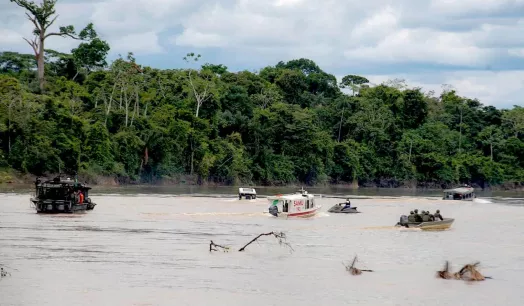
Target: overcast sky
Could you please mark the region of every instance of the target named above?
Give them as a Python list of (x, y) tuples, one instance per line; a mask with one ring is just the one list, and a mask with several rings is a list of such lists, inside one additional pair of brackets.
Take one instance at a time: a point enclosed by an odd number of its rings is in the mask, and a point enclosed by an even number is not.
[[(201, 53), (204, 62), (227, 65), (231, 72), (246, 69), (253, 71), (278, 62), (302, 57), (312, 59), (324, 70), (339, 77), (349, 74), (363, 75), (376, 84), (395, 78), (404, 78), (410, 86), (417, 86), (440, 93), (442, 84), (450, 84), (462, 95), (478, 99), (483, 103), (499, 107), (524, 106), (524, 0), (296, 0), (59, 0), (57, 7), (58, 19), (53, 30), (60, 25), (73, 24), (78, 30), (91, 21), (102, 38), (108, 41), (111, 47), (110, 59), (133, 51), (140, 64), (160, 68), (173, 68), (186, 67), (181, 58), (188, 52)], [(30, 47), (21, 37), (29, 37), (32, 31), (31, 22), (24, 18), (24, 10), (7, 0), (0, 0), (0, 51), (13, 51), (31, 53)], [(79, 43), (75, 40), (51, 36), (45, 48), (66, 52)]]

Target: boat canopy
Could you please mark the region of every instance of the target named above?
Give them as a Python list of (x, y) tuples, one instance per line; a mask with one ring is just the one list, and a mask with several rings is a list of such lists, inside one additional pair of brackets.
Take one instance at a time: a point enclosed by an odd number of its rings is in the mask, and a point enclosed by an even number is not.
[(245, 188), (241, 187), (240, 189), (239, 187), (239, 194), (243, 194), (256, 195), (256, 190), (253, 188)]
[(466, 194), (474, 192), (474, 190), (473, 188), (463, 187), (459, 187), (461, 188), (457, 188), (444, 190), (444, 193), (463, 194)]

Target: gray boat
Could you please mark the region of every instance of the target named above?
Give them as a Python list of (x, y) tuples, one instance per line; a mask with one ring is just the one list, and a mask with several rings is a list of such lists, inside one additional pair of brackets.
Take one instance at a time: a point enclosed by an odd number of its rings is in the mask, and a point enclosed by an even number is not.
[(449, 229), (454, 221), (454, 218), (445, 218), (442, 220), (431, 221), (425, 222), (408, 222), (407, 220), (407, 216), (403, 215), (400, 220), (395, 226), (398, 227), (415, 228), (419, 228), (422, 230), (444, 230)]
[(347, 208), (346, 203), (338, 203), (340, 204), (336, 204), (329, 209), (328, 212), (333, 213), (347, 213), (345, 214), (352, 213), (362, 213), (359, 211), (357, 211), (357, 207), (348, 207)]

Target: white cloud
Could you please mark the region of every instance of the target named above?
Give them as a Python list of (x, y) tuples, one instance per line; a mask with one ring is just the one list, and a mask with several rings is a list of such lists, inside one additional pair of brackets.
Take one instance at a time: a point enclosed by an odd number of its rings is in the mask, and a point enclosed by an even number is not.
[(442, 85), (447, 84), (451, 85), (460, 95), (473, 99), (477, 98), (483, 105), (492, 105), (505, 108), (510, 108), (514, 105), (524, 105), (524, 70), (504, 71), (500, 72), (480, 71), (466, 71), (444, 72), (436, 75), (432, 73), (408, 74), (376, 75), (367, 76), (371, 83), (376, 85), (394, 79), (404, 79), (409, 87), (421, 87), (425, 92), (434, 91), (437, 96), (442, 92)]
[[(435, 71), (422, 74), (405, 73), (414, 65), (452, 65), (477, 69), (489, 66), (498, 70), (497, 63), (522, 60), (524, 53), (524, 15), (516, 12), (524, 12), (524, 0), (371, 0), (365, 1), (353, 0), (144, 0), (58, 1), (57, 12), (60, 16), (52, 30), (56, 30), (59, 25), (73, 24), (78, 29), (92, 21), (100, 35), (110, 43), (112, 54), (134, 52), (136, 56), (149, 55), (155, 56), (175, 48), (191, 51), (197, 48), (205, 56), (204, 48), (217, 48), (226, 51), (220, 61), (230, 67), (247, 63), (261, 67), (283, 60), (304, 57), (314, 60), (325, 70), (339, 74), (365, 71), (364, 75), (383, 78), (403, 75), (408, 81), (440, 90), (440, 83), (452, 83), (462, 94), (480, 98), (482, 102), (500, 105), (518, 100), (523, 74), (517, 71), (511, 72)], [(0, 49), (30, 53), (30, 48), (22, 38), (30, 35), (32, 28), (22, 9), (7, 1), (0, 2)], [(71, 39), (51, 37), (46, 46), (59, 51), (68, 51), (79, 43)]]

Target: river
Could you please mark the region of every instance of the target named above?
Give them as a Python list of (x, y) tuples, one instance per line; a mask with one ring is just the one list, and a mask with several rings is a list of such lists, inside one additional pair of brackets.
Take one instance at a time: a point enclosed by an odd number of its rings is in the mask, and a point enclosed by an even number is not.
[[(521, 305), (524, 297), (524, 196), (518, 193), (498, 194), (477, 198), (474, 202), (442, 201), (438, 193), (400, 195), (361, 191), (352, 193), (352, 203), (363, 213), (351, 215), (327, 214), (328, 208), (350, 192), (334, 191), (319, 198), (323, 211), (315, 218), (290, 220), (274, 219), (267, 214), (267, 199), (237, 200), (233, 189), (203, 190), (179, 190), (166, 187), (149, 189), (120, 188), (93, 192), (90, 197), (98, 204), (92, 212), (70, 215), (38, 215), (29, 205), (29, 192), (0, 193), (0, 262), (12, 275), (0, 279), (0, 305), (112, 305), (248, 305), (252, 306), (285, 305)], [(450, 231), (428, 232), (392, 227), (400, 216), (416, 208), (433, 211), (440, 209), (443, 216), (456, 218)], [(450, 260), (454, 271), (464, 264), (480, 261), (480, 272), (494, 278), (475, 283), (435, 278), (435, 272), (442, 268), (445, 260)], [(241, 252), (236, 251), (259, 233), (283, 230), (293, 250), (271, 237), (264, 237)], [(346, 272), (342, 262), (349, 263), (356, 254), (359, 258), (356, 267), (375, 270), (353, 277)], [(231, 252), (209, 252), (209, 240), (218, 244), (231, 246)], [(273, 194), (273, 190), (263, 190), (259, 193)]]

